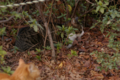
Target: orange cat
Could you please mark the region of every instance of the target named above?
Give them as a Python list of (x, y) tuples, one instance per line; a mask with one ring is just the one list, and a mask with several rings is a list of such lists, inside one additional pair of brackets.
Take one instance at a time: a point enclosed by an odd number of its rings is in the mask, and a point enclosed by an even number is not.
[(26, 63), (21, 59), (19, 61), (19, 65), (13, 74), (10, 76), (9, 75), (4, 73), (0, 73), (0, 80), (40, 80), (40, 77), (39, 79), (40, 75), (40, 72), (37, 66), (36, 66), (32, 63), (28, 64), (24, 64)]

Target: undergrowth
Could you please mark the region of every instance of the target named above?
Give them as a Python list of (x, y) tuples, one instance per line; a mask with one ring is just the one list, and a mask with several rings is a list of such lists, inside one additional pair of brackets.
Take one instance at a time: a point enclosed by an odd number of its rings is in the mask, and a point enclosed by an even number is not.
[[(119, 37), (120, 30), (119, 26), (120, 20), (120, 14), (118, 6), (116, 1), (104, 0), (93, 0), (90, 5), (90, 3), (86, 2), (86, 0), (80, 0), (75, 11), (75, 13), (74, 10), (76, 6), (76, 4), (78, 0), (63, 0), (63, 2), (60, 2), (60, 0), (56, 0), (53, 4), (53, 7), (51, 2), (46, 5), (42, 6), (46, 8), (42, 9), (44, 10), (44, 14), (48, 20), (52, 7), (51, 20), (51, 21), (58, 22), (61, 24), (65, 23), (66, 21), (70, 21), (72, 18), (72, 16), (76, 16), (79, 17), (79, 21), (82, 23), (87, 23), (88, 25), (88, 22), (83, 22), (88, 20), (85, 20), (86, 16), (93, 16), (94, 19), (96, 19), (96, 23), (92, 23), (94, 24), (91, 26), (91, 29), (97, 27), (100, 29), (102, 34), (104, 34), (104, 32), (107, 32), (106, 38), (107, 37), (109, 38), (109, 42), (108, 47), (116, 51), (115, 52), (112, 56), (110, 55), (106, 52), (100, 52), (96, 51), (91, 53), (91, 55), (94, 54), (97, 58), (97, 62), (101, 64), (101, 67), (98, 67), (102, 70), (103, 69), (107, 70), (110, 69), (118, 69), (116, 65), (120, 65), (119, 63), (120, 59), (119, 50), (120, 52), (120, 41), (116, 39)], [(12, 19), (14, 19), (13, 23), (17, 23), (17, 21), (23, 20), (25, 23), (31, 27), (33, 27), (36, 32), (38, 31), (38, 28), (42, 28), (40, 29), (43, 30), (43, 26), (40, 25), (35, 18), (39, 18), (37, 17), (40, 16), (39, 11), (35, 9), (34, 4), (31, 6), (26, 10), (24, 10), (20, 13), (16, 12), (16, 8), (1, 8), (0, 13), (0, 20), (5, 19), (7, 19), (9, 15), (14, 16), (16, 16)], [(61, 36), (63, 42), (59, 43), (55, 44), (57, 47), (57, 51), (58, 53), (61, 48), (61, 43), (63, 44), (65, 39), (64, 35), (68, 35), (72, 30), (73, 33), (76, 29), (72, 27), (67, 26), (67, 27), (63, 25), (64, 26), (58, 26), (59, 31), (61, 31), (57, 33)], [(2, 49), (2, 44), (0, 47), (0, 62), (3, 63), (4, 61), (4, 55), (7, 53), (3, 50)], [(8, 1), (9, 0), (5, 1), (3, 0), (3, 2), (0, 2), (0, 5), (4, 5), (16, 3), (17, 1), (12, 0), (12, 2)], [(6, 34), (6, 26), (0, 28), (0, 33), (1, 37)], [(70, 57), (76, 55), (76, 52), (72, 51), (70, 52), (73, 54), (67, 56), (69, 56)], [(14, 37), (17, 31), (16, 30), (12, 30), (12, 34)], [(44, 48), (48, 49), (52, 49), (49, 47), (44, 47)], [(38, 56), (36, 57), (40, 60), (42, 59)], [(17, 49), (13, 49), (14, 51), (15, 53)], [(68, 45), (69, 43), (71, 41), (68, 41)], [(89, 13), (86, 12), (88, 11)], [(88, 5), (89, 3), (89, 7)], [(74, 12), (74, 14), (72, 13)], [(4, 13), (6, 14), (3, 14)]]

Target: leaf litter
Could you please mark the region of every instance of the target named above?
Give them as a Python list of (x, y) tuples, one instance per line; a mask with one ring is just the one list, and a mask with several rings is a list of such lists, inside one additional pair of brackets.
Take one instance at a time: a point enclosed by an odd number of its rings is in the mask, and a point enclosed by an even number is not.
[[(16, 70), (14, 69), (18, 66), (18, 62), (19, 58), (23, 58), (27, 63), (32, 62), (33, 62), (37, 65), (38, 65), (41, 72), (41, 80), (119, 80), (119, 70), (111, 70), (107, 71), (107, 72), (103, 70), (101, 71), (97, 68), (102, 65), (96, 62), (97, 59), (98, 58), (93, 55), (90, 55), (90, 53), (97, 50), (97, 51), (101, 51), (105, 52), (112, 53), (115, 51), (107, 47), (109, 38), (104, 37), (105, 33), (104, 36), (97, 28), (91, 29), (93, 30), (88, 30), (88, 28), (85, 28), (84, 35), (79, 39), (74, 40), (73, 45), (74, 46), (70, 49), (65, 49), (63, 46), (62, 50), (61, 48), (57, 54), (57, 63), (56, 65), (53, 61), (52, 63), (51, 52), (51, 50), (46, 50), (45, 52), (37, 53), (37, 55), (35, 51), (29, 51), (29, 55), (27, 51), (23, 52), (18, 52), (18, 50), (15, 54), (14, 52), (10, 50), (13, 49), (13, 44), (16, 42), (13, 39), (13, 36), (8, 35), (3, 38), (4, 39), (0, 38), (0, 43), (3, 47), (3, 48), (7, 53), (8, 54), (4, 57), (6, 64), (2, 64), (2, 66), (10, 66), (12, 70)], [(70, 50), (74, 50), (77, 52), (77, 56), (73, 56), (70, 58), (69, 59), (68, 54), (71, 54)], [(40, 58), (40, 60), (35, 56), (41, 56)], [(7, 35), (9, 32), (11, 31), (7, 31)], [(10, 40), (11, 38), (12, 40)], [(0, 70), (2, 70), (1, 68)], [(118, 39), (119, 41), (119, 38)]]

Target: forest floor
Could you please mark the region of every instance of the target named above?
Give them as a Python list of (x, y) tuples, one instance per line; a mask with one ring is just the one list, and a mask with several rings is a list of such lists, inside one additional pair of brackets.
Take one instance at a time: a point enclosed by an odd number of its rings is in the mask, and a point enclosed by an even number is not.
[[(7, 31), (7, 35), (3, 37), (0, 38), (0, 45), (2, 45), (4, 50), (8, 53), (7, 54), (4, 58), (6, 64), (2, 65), (3, 66), (10, 66), (13, 71), (15, 70), (18, 65), (18, 62), (20, 58), (24, 59), (25, 63), (32, 62), (39, 66), (39, 67), (41, 74), (41, 80), (120, 80), (120, 70), (113, 70), (115, 69), (109, 70), (107, 71), (98, 69), (99, 65), (100, 66), (102, 65), (99, 63), (97, 63), (97, 57), (93, 56), (95, 55), (90, 55), (93, 51), (97, 51), (102, 52), (102, 51), (108, 54), (114, 53), (114, 50), (111, 49), (107, 47), (109, 39), (106, 36), (105, 38), (106, 33), (101, 33), (101, 32), (98, 28), (90, 29), (87, 27), (85, 28), (84, 29), (84, 35), (79, 39), (74, 41), (74, 45), (73, 47), (69, 49), (63, 48), (57, 51), (56, 49), (57, 59), (56, 65), (55, 63), (54, 65), (53, 61), (51, 61), (51, 50), (47, 50), (44, 52), (43, 52), (36, 54), (36, 52), (34, 51), (29, 51), (29, 54), (28, 51), (22, 52), (17, 51), (15, 54), (13, 49), (13, 51), (12, 51), (15, 41), (14, 37), (10, 35), (10, 31), (8, 29)], [(70, 57), (69, 55), (71, 55), (71, 50), (73, 50), (77, 52), (77, 55), (74, 55)]]

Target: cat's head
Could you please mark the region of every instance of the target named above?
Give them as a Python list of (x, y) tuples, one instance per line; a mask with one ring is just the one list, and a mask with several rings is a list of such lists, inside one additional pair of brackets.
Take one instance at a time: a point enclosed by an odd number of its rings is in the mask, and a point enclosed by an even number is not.
[(32, 63), (26, 64), (21, 58), (19, 61), (19, 64), (16, 70), (12, 76), (12, 77), (19, 78), (21, 80), (39, 80), (40, 74), (40, 72), (37, 66), (36, 66)]

